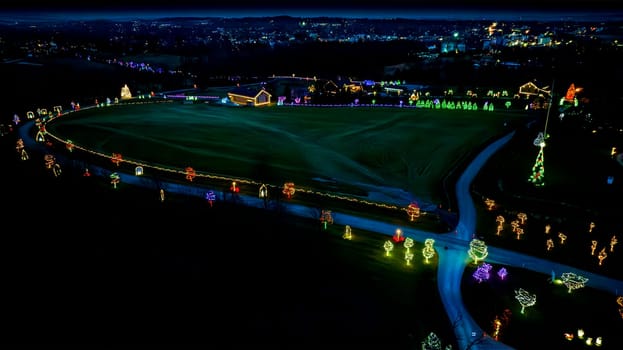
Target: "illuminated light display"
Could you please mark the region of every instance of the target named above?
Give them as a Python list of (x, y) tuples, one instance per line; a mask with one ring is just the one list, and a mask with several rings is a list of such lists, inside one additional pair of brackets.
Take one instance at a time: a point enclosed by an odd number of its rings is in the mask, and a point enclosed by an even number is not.
[(21, 121), (20, 117), (16, 114), (14, 114), (13, 119), (13, 123), (16, 125), (18, 125)]
[(420, 208), (418, 204), (414, 202), (415, 203), (410, 203), (407, 207), (407, 212), (410, 221), (413, 221), (420, 216)]
[(283, 186), (282, 192), (286, 197), (287, 199), (291, 199), (295, 192), (295, 186), (293, 182), (285, 182)]
[(606, 251), (606, 249), (605, 247), (599, 252), (597, 257), (599, 262), (598, 263), (599, 266), (602, 266), (603, 262), (607, 257), (608, 255)]
[(407, 249), (405, 250), (408, 252), (410, 252), (410, 250), (414, 245), (414, 240), (412, 238), (408, 237), (404, 240), (403, 246)]
[(519, 227), (515, 229), (516, 237), (517, 240), (520, 240), (522, 235), (524, 234), (524, 229), (520, 227)]
[(210, 190), (206, 192), (205, 198), (209, 203), (210, 207), (213, 207), (213, 204), (216, 198), (216, 196), (214, 192)]
[(498, 316), (496, 314), (495, 318), (492, 323), (493, 323), (493, 331), (491, 335), (493, 339), (498, 340), (499, 340), (501, 334), (502, 322)]
[(589, 225), (589, 227), (588, 232), (591, 233), (593, 232), (593, 230), (596, 226), (597, 225), (593, 222), (592, 221)]
[(487, 209), (487, 210), (491, 211), (495, 209), (496, 206), (496, 202), (492, 199), (488, 198), (486, 198), (484, 202)]
[(34, 119), (35, 117), (35, 116), (34, 112), (30, 111), (26, 112), (27, 119)]
[(113, 188), (117, 189), (117, 185), (120, 181), (120, 176), (118, 173), (114, 172), (109, 175), (111, 181), (110, 182), (113, 186)]
[(490, 264), (484, 263), (483, 263), (476, 269), (472, 275), (479, 283), (486, 281), (490, 279), (490, 271), (492, 270), (492, 266)]
[(527, 219), (528, 218), (526, 213), (522, 212), (520, 212), (517, 214), (517, 218), (519, 219), (521, 225), (524, 225), (526, 223)]
[(229, 189), (232, 193), (238, 193), (240, 192), (240, 188), (237, 185), (236, 181), (232, 181), (231, 185)]
[(45, 155), (44, 156), (44, 162), (47, 169), (52, 169), (53, 165), (54, 165), (56, 160), (53, 154), (47, 154)]
[(411, 261), (413, 260), (414, 256), (413, 252), (407, 251), (406, 250), (404, 258), (406, 262), (406, 265), (411, 265)]
[(434, 243), (434, 239), (430, 238), (427, 238), (424, 243), (424, 247), (422, 251), (423, 256), (425, 259), (425, 263), (428, 263), (431, 258), (435, 255)]
[(330, 210), (322, 210), (321, 213), (320, 220), (323, 225), (323, 227), (326, 231), (328, 223), (329, 224), (333, 224), (333, 220), (332, 213)]
[(129, 99), (133, 98), (132, 97), (132, 95), (130, 89), (126, 83), (121, 89), (121, 91), (120, 96), (122, 100)]
[(512, 230), (512, 232), (516, 233), (518, 228), (520, 227), (520, 224), (518, 220), (514, 220), (510, 223)]
[(83, 174), (84, 177), (90, 177), (91, 175), (91, 173), (90, 173), (88, 168), (85, 168), (85, 170)]
[(437, 350), (441, 349), (442, 343), (441, 345), (441, 341), (437, 335), (433, 332), (432, 332), (422, 341), (421, 346), (422, 344), (422, 350)]
[(551, 230), (551, 226), (550, 224), (546, 224), (545, 227), (544, 231), (546, 233), (544, 234), (549, 234)]
[(574, 290), (579, 289), (585, 287), (586, 283), (588, 282), (588, 278), (581, 276), (571, 272), (566, 272), (561, 275), (561, 279), (564, 285), (568, 288), (568, 292), (570, 293)]
[(66, 143), (66, 148), (69, 152), (73, 152), (74, 146), (73, 141), (69, 140), (67, 140)]
[(46, 126), (42, 125), (37, 132), (35, 136), (35, 140), (38, 142), (44, 142), (45, 140), (45, 136), (46, 132), (45, 127)]
[(111, 159), (112, 163), (113, 163), (117, 166), (119, 166), (122, 160), (123, 159), (121, 154), (119, 153), (112, 153)]
[(352, 230), (350, 226), (351, 225), (347, 225), (346, 224), (344, 233), (342, 237), (342, 238), (348, 240), (352, 240)]
[(52, 171), (54, 176), (57, 177), (61, 175), (62, 171), (60, 164), (56, 163), (52, 166)]
[(392, 238), (394, 242), (401, 242), (405, 240), (405, 238), (402, 233), (402, 230), (398, 228), (395, 232)]
[(551, 238), (546, 240), (546, 247), (547, 251), (549, 251), (554, 248), (554, 243), (553, 238), (552, 240)]
[(264, 184), (263, 184), (259, 187), (258, 196), (259, 198), (263, 199), (264, 203), (264, 207), (267, 207), (268, 203), (268, 187)]
[(505, 280), (508, 274), (508, 270), (507, 272), (506, 268), (503, 267), (498, 270), (497, 275), (501, 280)]
[(196, 173), (194, 169), (195, 168), (190, 167), (186, 167), (185, 170), (185, 177), (188, 181), (192, 182), (195, 177), (196, 177)]
[(504, 226), (505, 220), (505, 219), (502, 215), (498, 215), (496, 218), (497, 227), (496, 231), (496, 235), (500, 236)]
[(558, 235), (559, 240), (560, 238), (560, 243), (563, 244), (564, 244), (567, 238), (567, 235), (563, 234), (565, 233), (559, 232)]
[(520, 303), (521, 307), (521, 313), (524, 314), (525, 312), (525, 308), (528, 307), (532, 307), (536, 302), (536, 295), (528, 292), (522, 288), (520, 288), (515, 290), (515, 296), (516, 300)]
[(618, 241), (615, 235), (614, 234), (611, 238), (610, 243), (610, 252), (613, 252), (614, 247), (618, 242)]
[(141, 166), (136, 166), (135, 169), (135, 176), (142, 176), (144, 173), (143, 167)]
[(596, 240), (592, 240), (591, 243), (591, 255), (595, 255), (595, 251), (597, 247), (598, 241)]
[(488, 249), (484, 241), (477, 239), (473, 239), (469, 245), (468, 254), (473, 260), (474, 264), (478, 264), (478, 262), (485, 259), (488, 255)]
[(59, 105), (53, 107), (53, 111), (55, 112), (56, 116), (61, 116), (62, 114), (62, 107)]
[(159, 192), (159, 194), (160, 202), (164, 202), (165, 198), (165, 193), (164, 189), (160, 189)]
[(391, 251), (393, 250), (394, 246), (394, 245), (390, 240), (386, 240), (383, 246), (386, 253), (386, 256), (389, 256)]

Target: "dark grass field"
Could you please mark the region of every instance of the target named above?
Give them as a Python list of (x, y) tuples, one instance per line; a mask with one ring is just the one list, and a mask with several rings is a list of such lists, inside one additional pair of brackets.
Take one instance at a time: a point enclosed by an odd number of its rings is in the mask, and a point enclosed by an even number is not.
[[(281, 348), (298, 349), (313, 346), (369, 346), (374, 344), (391, 349), (411, 349), (433, 330), (446, 342), (453, 342), (454, 337), (441, 303), (436, 296), (436, 264), (434, 258), (428, 266), (414, 259), (412, 267), (407, 266), (398, 249), (388, 258), (382, 246), (388, 236), (354, 230), (352, 240), (343, 240), (344, 227), (329, 225), (325, 231), (319, 221), (291, 217), (278, 212), (242, 207), (233, 202), (216, 203), (212, 208), (204, 199), (168, 194), (162, 203), (157, 192), (121, 184), (115, 191), (105, 179), (92, 177), (86, 178), (68, 168), (58, 179), (46, 171), (37, 155), (26, 161), (16, 160), (7, 139), (3, 139), (3, 151), (11, 170), (3, 173), (4, 181), (12, 187), (2, 196), (10, 204), (4, 214), (5, 228), (14, 227), (11, 234), (3, 235), (1, 256), (7, 304), (2, 315), (5, 343), (85, 344), (230, 344), (234, 346), (260, 346), (272, 344)], [(422, 244), (415, 243), (414, 251), (421, 252)]]

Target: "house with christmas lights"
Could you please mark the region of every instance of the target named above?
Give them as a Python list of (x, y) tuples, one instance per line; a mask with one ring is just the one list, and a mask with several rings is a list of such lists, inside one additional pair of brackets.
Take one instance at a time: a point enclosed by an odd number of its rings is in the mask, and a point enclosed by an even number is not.
[(230, 101), (238, 105), (247, 106), (258, 106), (269, 105), (271, 102), (272, 95), (267, 91), (263, 88), (259, 89), (255, 89), (247, 87), (237, 87), (227, 93), (228, 97)]
[(540, 87), (532, 81), (524, 84), (520, 86), (518, 92), (517, 97), (524, 99), (529, 103), (529, 108), (534, 109), (540, 109), (547, 108), (550, 102), (551, 94), (551, 87), (549, 86)]

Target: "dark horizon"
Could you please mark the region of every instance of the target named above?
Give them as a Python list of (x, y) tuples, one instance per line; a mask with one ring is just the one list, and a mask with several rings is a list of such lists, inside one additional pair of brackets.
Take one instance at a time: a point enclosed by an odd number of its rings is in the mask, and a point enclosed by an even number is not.
[(51, 5), (31, 4), (27, 1), (10, 1), (0, 6), (0, 19), (11, 21), (44, 20), (96, 20), (101, 19), (118, 20), (172, 18), (207, 18), (211, 17), (230, 18), (286, 16), (308, 18), (331, 17), (344, 18), (389, 19), (457, 20), (554, 21), (614, 21), (623, 20), (623, 6), (621, 2), (613, 0), (584, 1), (580, 0), (548, 0), (539, 3), (514, 1), (496, 2), (485, 0), (475, 0), (467, 3), (456, 0), (444, 0), (433, 2), (386, 0), (380, 4), (370, 5), (359, 1), (339, 0), (330, 2), (321, 0), (297, 6), (285, 1), (272, 1), (264, 3), (253, 1), (238, 1), (236, 6), (225, 4), (208, 4), (204, 2), (184, 0), (175, 2), (153, 1), (110, 2), (92, 1), (85, 5), (76, 6), (76, 4), (58, 1)]

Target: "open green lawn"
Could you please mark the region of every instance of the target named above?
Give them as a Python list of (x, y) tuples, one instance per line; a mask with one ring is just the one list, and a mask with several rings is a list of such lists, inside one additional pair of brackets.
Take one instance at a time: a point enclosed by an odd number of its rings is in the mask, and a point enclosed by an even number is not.
[(48, 124), (47, 131), (61, 138), (70, 139), (77, 146), (95, 150), (104, 154), (121, 153), (124, 159), (180, 169), (191, 166), (199, 173), (217, 174), (256, 180), (280, 186), (287, 181), (293, 181), (298, 188), (325, 188), (328, 180), (338, 191), (347, 191), (378, 202), (405, 205), (416, 199), (424, 203), (445, 203), (447, 198), (441, 187), (444, 177), (474, 150), (505, 130), (504, 123), (514, 123), (529, 119), (525, 114), (477, 111), (447, 111), (407, 108), (299, 107), (237, 108), (203, 104), (150, 103), (146, 104), (118, 105), (81, 111), (64, 116)]

